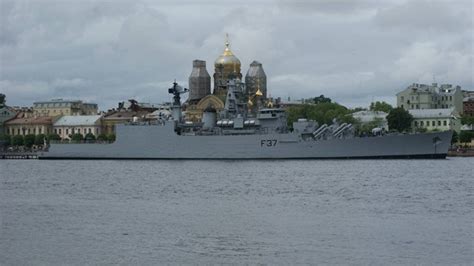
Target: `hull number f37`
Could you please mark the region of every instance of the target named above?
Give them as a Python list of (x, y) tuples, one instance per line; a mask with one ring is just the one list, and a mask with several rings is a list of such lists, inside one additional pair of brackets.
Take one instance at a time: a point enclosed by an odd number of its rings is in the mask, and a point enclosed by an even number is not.
[(260, 144), (262, 148), (263, 147), (273, 147), (277, 145), (277, 139), (268, 139), (264, 140), (261, 140)]

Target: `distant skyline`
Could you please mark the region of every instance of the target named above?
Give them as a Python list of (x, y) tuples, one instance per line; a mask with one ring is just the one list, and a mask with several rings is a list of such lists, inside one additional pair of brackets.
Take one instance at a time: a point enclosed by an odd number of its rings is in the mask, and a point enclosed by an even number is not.
[(50, 0), (25, 1), (0, 0), (0, 93), (6, 94), (8, 105), (31, 106), (33, 102), (56, 98), (75, 99), (97, 103), (102, 111), (117, 106), (118, 102), (133, 98), (139, 101), (157, 103), (170, 100), (167, 90), (175, 79), (185, 87), (195, 58), (205, 60), (209, 74), (214, 74), (214, 60), (223, 52), (225, 33), (229, 34), (232, 52), (241, 60), (243, 76), (254, 59), (261, 62), (267, 75), (269, 96), (298, 99), (324, 95), (343, 105), (367, 107), (371, 101), (386, 101), (395, 105), (395, 94), (413, 83), (450, 83), (466, 90), (474, 90), (473, 0), (446, 1), (438, 0), (388, 1), (351, 0), (291, 1), (287, 0), (227, 1), (169, 1), (94, 1)]

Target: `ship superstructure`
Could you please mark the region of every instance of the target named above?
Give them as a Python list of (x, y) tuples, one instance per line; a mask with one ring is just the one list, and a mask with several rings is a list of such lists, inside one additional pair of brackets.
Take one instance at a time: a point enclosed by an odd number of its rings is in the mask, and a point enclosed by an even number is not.
[(415, 134), (396, 134), (367, 137), (355, 137), (352, 125), (347, 123), (327, 125), (320, 125), (314, 121), (300, 119), (292, 124), (292, 129), (288, 128), (286, 113), (283, 109), (263, 106), (254, 107), (249, 100), (256, 95), (246, 93), (245, 84), (237, 77), (228, 82), (226, 99), (224, 109), (218, 113), (211, 105), (204, 110), (202, 121), (197, 123), (186, 121), (182, 117), (180, 95), (188, 91), (175, 82), (169, 91), (173, 96), (172, 117), (161, 117), (154, 123), (144, 123), (136, 122), (118, 126), (116, 142), (109, 144), (90, 143), (80, 144), (51, 144), (49, 151), (39, 155), (43, 159), (164, 159), (304, 159), (357, 158), (445, 158), (447, 153), (452, 135), (452, 131)]

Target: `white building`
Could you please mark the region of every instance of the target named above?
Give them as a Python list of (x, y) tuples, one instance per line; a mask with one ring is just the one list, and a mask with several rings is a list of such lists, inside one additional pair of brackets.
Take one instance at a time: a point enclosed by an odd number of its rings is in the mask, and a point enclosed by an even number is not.
[(404, 110), (425, 109), (442, 109), (453, 108), (459, 114), (463, 114), (463, 93), (460, 86), (454, 86), (450, 84), (445, 84), (438, 86), (437, 82), (430, 85), (414, 83), (401, 92), (397, 93), (397, 106), (406, 109)]
[(437, 130), (441, 131), (450, 130), (454, 130), (459, 132), (461, 128), (461, 123), (459, 115), (454, 108), (449, 108), (445, 109), (421, 109), (409, 110), (409, 112), (413, 117), (412, 128), (415, 129), (425, 128), (429, 131)]
[(101, 115), (89, 115), (87, 116), (63, 116), (56, 121), (53, 125), (53, 132), (59, 135), (63, 139), (69, 139), (72, 134), (80, 133), (84, 136), (89, 133), (91, 133), (97, 137), (101, 132)]
[(386, 118), (388, 114), (382, 111), (377, 111), (363, 110), (365, 111), (361, 111), (353, 113), (352, 116), (363, 124), (367, 124), (376, 121), (378, 122), (377, 128), (378, 127), (387, 131), (388, 131), (388, 123)]

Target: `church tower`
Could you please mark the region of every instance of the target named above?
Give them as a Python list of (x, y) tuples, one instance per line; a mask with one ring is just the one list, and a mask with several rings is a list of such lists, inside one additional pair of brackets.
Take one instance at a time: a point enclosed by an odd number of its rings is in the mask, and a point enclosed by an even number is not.
[(258, 90), (261, 92), (263, 99), (267, 99), (267, 79), (261, 63), (257, 61), (253, 61), (250, 65), (250, 67), (245, 77), (245, 81), (247, 92), (250, 95), (255, 95)]
[(215, 72), (213, 76), (214, 78), (214, 94), (220, 98), (225, 98), (227, 93), (227, 81), (232, 78), (236, 77), (237, 78), (242, 79), (241, 68), (241, 63), (239, 59), (234, 55), (230, 49), (230, 45), (228, 35), (226, 35), (226, 39), (224, 52), (215, 60)]

